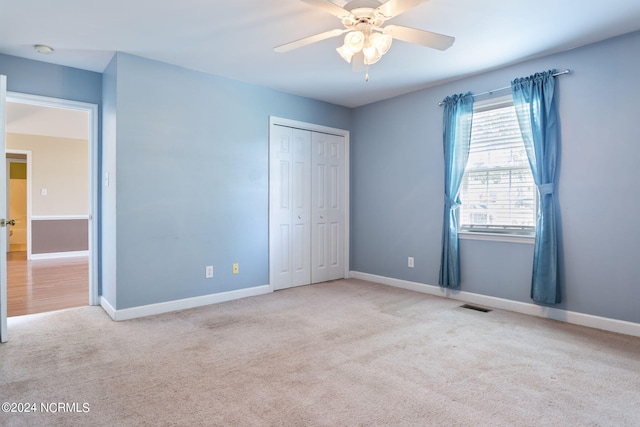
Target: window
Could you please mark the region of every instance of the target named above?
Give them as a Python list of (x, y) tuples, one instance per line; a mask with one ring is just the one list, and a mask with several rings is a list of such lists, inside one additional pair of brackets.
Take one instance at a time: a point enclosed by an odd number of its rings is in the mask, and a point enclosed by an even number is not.
[(479, 102), (475, 104), (471, 136), (470, 153), (461, 187), (460, 231), (511, 234), (529, 234), (535, 231), (537, 195), (511, 96), (509, 96), (483, 103)]

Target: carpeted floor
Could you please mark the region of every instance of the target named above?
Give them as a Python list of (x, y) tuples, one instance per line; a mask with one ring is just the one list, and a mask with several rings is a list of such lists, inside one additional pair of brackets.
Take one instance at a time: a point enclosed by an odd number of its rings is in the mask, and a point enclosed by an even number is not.
[(114, 322), (98, 307), (86, 307), (10, 320), (10, 342), (0, 346), (0, 402), (35, 405), (36, 413), (0, 413), (0, 425), (141, 426), (509, 426), (640, 426), (640, 339), (502, 311), (484, 313), (460, 308), (460, 302), (356, 280), (339, 280), (226, 303), (122, 322)]

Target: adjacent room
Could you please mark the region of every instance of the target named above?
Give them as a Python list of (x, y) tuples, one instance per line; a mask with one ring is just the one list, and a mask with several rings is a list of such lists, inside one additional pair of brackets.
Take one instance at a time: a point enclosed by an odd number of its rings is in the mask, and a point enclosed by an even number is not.
[(86, 112), (13, 101), (6, 104), (7, 194), (7, 217), (12, 221), (8, 228), (7, 255), (7, 317), (71, 308), (89, 304), (89, 242), (88, 227), (90, 203), (89, 185), (88, 126), (89, 121)]
[[(6, 210), (0, 244), (8, 256), (0, 262), (0, 425), (332, 425), (640, 426), (640, 232), (634, 219), (640, 210), (640, 150), (636, 101), (640, 96), (640, 3), (633, 1), (516, 4), (507, 0), (314, 0), (146, 3), (117, 0), (96, 4), (0, 0), (0, 115), (4, 117), (0, 141), (8, 161), (0, 177), (0, 210)], [(36, 312), (7, 311), (14, 291), (6, 276), (22, 276), (21, 300), (36, 295), (32, 270), (11, 274), (11, 261), (24, 256), (24, 262), (80, 262), (82, 282), (74, 303), (65, 307), (45, 304)], [(40, 135), (14, 127), (41, 109), (50, 107), (81, 116), (84, 136)], [(43, 285), (54, 300), (78, 283), (67, 272)], [(9, 197), (29, 187), (20, 200)]]

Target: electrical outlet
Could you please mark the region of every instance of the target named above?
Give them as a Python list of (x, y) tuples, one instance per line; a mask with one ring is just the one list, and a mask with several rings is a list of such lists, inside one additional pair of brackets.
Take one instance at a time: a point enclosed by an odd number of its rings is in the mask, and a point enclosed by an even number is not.
[(239, 272), (239, 265), (238, 263), (234, 263), (232, 267), (232, 273), (234, 274), (238, 274)]
[(414, 268), (414, 258), (412, 257), (408, 257), (408, 267), (410, 268)]
[(213, 266), (206, 266), (205, 271), (205, 278), (212, 278), (213, 276)]

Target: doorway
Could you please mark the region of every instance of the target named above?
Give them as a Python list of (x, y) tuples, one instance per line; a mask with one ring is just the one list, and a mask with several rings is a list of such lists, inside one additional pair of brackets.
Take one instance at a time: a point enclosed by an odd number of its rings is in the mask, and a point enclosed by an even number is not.
[(7, 150), (6, 154), (7, 188), (7, 218), (14, 222), (10, 227), (6, 227), (7, 237), (7, 253), (23, 252), (27, 253), (28, 233), (27, 227), (29, 215), (28, 206), (28, 201), (29, 197), (28, 190), (28, 164), (30, 159), (28, 159), (29, 152), (22, 152), (11, 150)]
[[(94, 176), (97, 169), (97, 105), (59, 99), (8, 92), (6, 137), (7, 155), (7, 219), (15, 219), (8, 228), (7, 262), (8, 284), (8, 315), (29, 314), (98, 303), (97, 258), (97, 181)], [(25, 199), (25, 215), (14, 205), (19, 204)], [(23, 188), (23, 196), (15, 195)]]
[(269, 276), (271, 289), (277, 290), (347, 277), (348, 267), (349, 201), (348, 158), (349, 131), (272, 117), (270, 121), (269, 168)]

